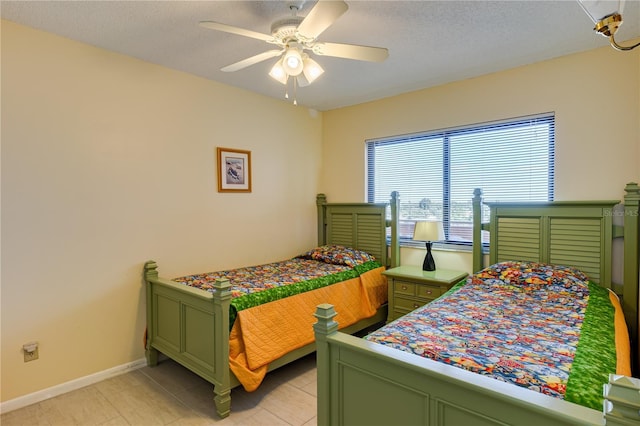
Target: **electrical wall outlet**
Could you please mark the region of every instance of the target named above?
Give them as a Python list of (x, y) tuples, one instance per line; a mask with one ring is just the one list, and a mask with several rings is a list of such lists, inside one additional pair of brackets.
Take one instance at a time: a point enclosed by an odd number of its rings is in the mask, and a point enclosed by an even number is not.
[(24, 362), (28, 362), (30, 361), (37, 360), (39, 357), (39, 352), (38, 343), (36, 342), (31, 342), (23, 345)]

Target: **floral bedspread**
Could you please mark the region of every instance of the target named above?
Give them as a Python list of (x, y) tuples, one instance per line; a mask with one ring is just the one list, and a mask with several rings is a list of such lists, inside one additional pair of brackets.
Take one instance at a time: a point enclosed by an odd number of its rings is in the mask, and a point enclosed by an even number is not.
[(232, 298), (254, 293), (290, 284), (296, 283), (350, 270), (349, 266), (331, 264), (308, 259), (296, 258), (257, 266), (245, 267), (231, 270), (214, 272), (187, 276), (174, 279), (175, 281), (205, 290), (212, 291), (215, 280), (221, 278), (226, 278), (230, 280)]
[(229, 279), (232, 299), (231, 304), (230, 320), (231, 326), (238, 311), (293, 295), (312, 290), (360, 276), (365, 272), (382, 266), (373, 256), (365, 252), (351, 248), (337, 245), (327, 245), (318, 247), (291, 259), (260, 265), (174, 278), (173, 281), (211, 292), (215, 291), (213, 285), (216, 279), (223, 278)]
[[(492, 266), (468, 278), (465, 284), (437, 300), (391, 323), (365, 338), (369, 340), (511, 383), (596, 409), (602, 408), (602, 384), (607, 381), (608, 373), (615, 372), (614, 311), (608, 299), (608, 290), (591, 283), (583, 273), (571, 268), (532, 263), (504, 262)], [(595, 346), (597, 361), (586, 357), (591, 351), (582, 347), (588, 344)], [(578, 359), (582, 365), (579, 377), (569, 376)], [(574, 391), (567, 391), (573, 385)]]

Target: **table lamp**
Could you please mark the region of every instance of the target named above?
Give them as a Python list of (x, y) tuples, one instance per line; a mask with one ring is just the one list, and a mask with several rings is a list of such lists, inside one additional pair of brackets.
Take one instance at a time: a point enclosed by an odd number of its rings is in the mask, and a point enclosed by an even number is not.
[(443, 227), (441, 222), (433, 221), (417, 221), (414, 229), (413, 240), (426, 242), (427, 253), (423, 263), (423, 271), (434, 271), (436, 268), (434, 259), (431, 252), (432, 242), (442, 240), (444, 237)]

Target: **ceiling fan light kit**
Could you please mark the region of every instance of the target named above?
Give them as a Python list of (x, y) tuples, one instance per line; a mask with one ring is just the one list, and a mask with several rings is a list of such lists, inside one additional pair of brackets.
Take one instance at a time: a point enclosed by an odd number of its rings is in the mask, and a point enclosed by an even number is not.
[(303, 70), (303, 62), (300, 48), (298, 43), (292, 42), (287, 48), (282, 61), (284, 70), (291, 76), (298, 76)]
[[(278, 46), (281, 50), (270, 50), (221, 68), (225, 72), (234, 72), (274, 57), (281, 56), (269, 71), (269, 76), (286, 86), (293, 79), (294, 93), (297, 86), (303, 87), (312, 83), (323, 74), (324, 70), (306, 51), (322, 56), (327, 56), (373, 62), (382, 62), (388, 57), (388, 50), (384, 48), (346, 44), (317, 42), (317, 38), (342, 15), (349, 9), (345, 1), (319, 0), (305, 17), (297, 17), (297, 12), (302, 6), (304, 2), (300, 1), (290, 3), (289, 7), (293, 15), (276, 21), (271, 26), (271, 35), (261, 33), (212, 21), (201, 21), (200, 25), (206, 28), (244, 36), (260, 40)], [(288, 90), (284, 97), (288, 98)], [(294, 105), (297, 103), (294, 96)]]
[(273, 66), (270, 71), (269, 74), (271, 77), (282, 84), (286, 85), (288, 79), (288, 75), (284, 69), (281, 60), (278, 60)]
[(611, 46), (618, 50), (623, 51), (631, 50), (640, 45), (640, 43), (629, 46), (621, 46), (614, 40), (614, 35), (623, 22), (622, 17), (622, 13), (624, 6), (625, 0), (578, 0), (583, 9), (595, 24), (594, 30), (598, 33), (609, 38)]
[(324, 69), (315, 61), (305, 54), (304, 63), (303, 73), (309, 84), (310, 84), (314, 81), (320, 76), (324, 73)]

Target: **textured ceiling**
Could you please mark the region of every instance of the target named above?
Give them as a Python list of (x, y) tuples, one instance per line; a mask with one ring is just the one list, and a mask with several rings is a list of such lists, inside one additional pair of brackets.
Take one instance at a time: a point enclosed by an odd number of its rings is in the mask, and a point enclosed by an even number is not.
[[(577, 2), (572, 0), (538, 1), (347, 1), (350, 9), (319, 37), (319, 41), (367, 45), (389, 48), (389, 58), (383, 63), (373, 63), (321, 56), (314, 57), (325, 69), (325, 74), (310, 86), (297, 89), (298, 104), (321, 111), (346, 106), (481, 75), (607, 45), (607, 40), (592, 31), (593, 24)], [(283, 100), (285, 87), (269, 77), (268, 72), (275, 58), (233, 73), (222, 73), (219, 68), (273, 48), (261, 40), (201, 28), (199, 21), (210, 20), (269, 34), (272, 21), (290, 15), (288, 1), (7, 1), (0, 2), (1, 18), (171, 68)], [(623, 24), (615, 38), (621, 43), (640, 36), (640, 0), (626, 1)], [(310, 0), (304, 3), (299, 15), (305, 16), (316, 2)], [(639, 50), (616, 54), (637, 55)]]

